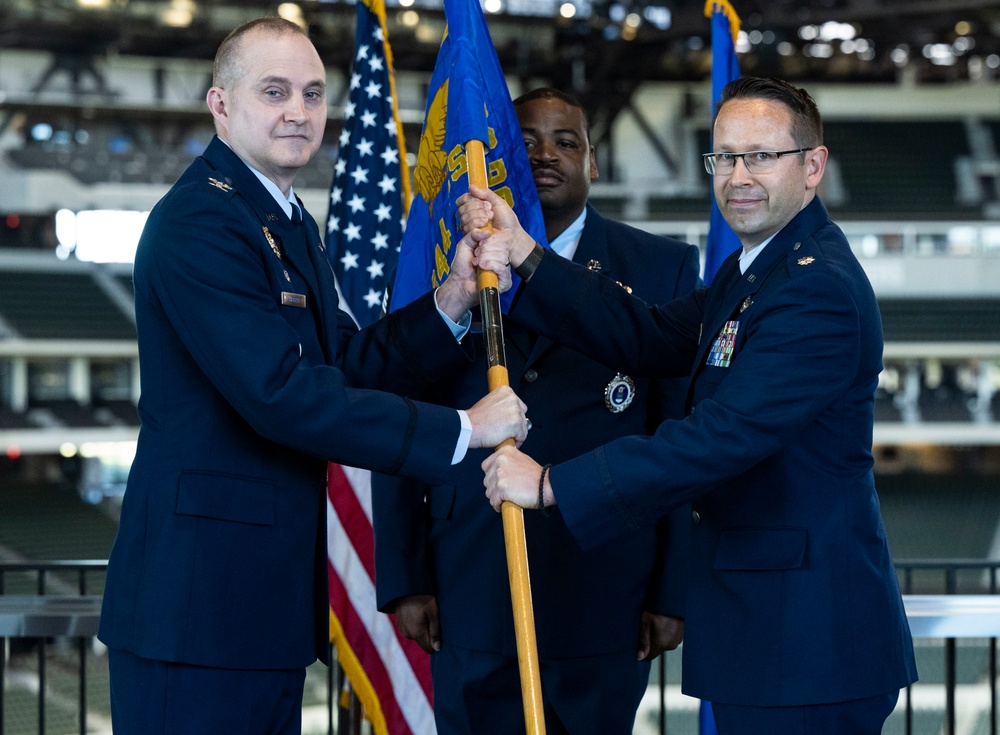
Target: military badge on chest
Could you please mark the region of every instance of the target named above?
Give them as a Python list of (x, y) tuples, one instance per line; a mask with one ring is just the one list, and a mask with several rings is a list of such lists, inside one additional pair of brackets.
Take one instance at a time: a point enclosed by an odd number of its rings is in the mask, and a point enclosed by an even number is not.
[[(275, 256), (281, 261), (282, 257), (279, 247), (272, 234), (266, 226), (262, 226), (263, 233)], [(283, 274), (286, 280), (290, 283), (291, 279), (287, 269), (282, 268)]]
[(706, 366), (722, 367), (726, 368), (730, 366), (732, 356), (734, 349), (739, 327), (739, 320), (729, 320), (724, 325), (713, 342), (706, 361)]
[(604, 398), (605, 405), (608, 410), (613, 413), (621, 413), (630, 406), (635, 396), (636, 388), (633, 379), (629, 376), (617, 373), (615, 377), (610, 381), (606, 388)]

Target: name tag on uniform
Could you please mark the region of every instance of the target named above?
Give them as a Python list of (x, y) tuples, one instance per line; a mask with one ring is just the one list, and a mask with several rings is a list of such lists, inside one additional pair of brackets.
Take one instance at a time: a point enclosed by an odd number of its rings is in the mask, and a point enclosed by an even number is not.
[(707, 358), (706, 365), (726, 368), (729, 367), (739, 327), (739, 321), (731, 320), (726, 322), (713, 342)]
[(282, 292), (281, 297), (282, 305), (300, 308), (306, 308), (306, 295), (289, 292)]

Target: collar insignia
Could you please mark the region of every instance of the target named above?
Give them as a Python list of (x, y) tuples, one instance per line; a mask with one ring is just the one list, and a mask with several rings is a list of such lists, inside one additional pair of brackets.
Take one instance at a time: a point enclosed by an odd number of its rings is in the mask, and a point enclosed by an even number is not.
[(811, 256), (807, 256), (797, 260), (797, 264), (801, 266), (805, 266), (810, 264), (814, 262), (815, 258)]
[(209, 176), (208, 180), (210, 185), (214, 186), (224, 191), (232, 191), (232, 186), (228, 183), (219, 180)]

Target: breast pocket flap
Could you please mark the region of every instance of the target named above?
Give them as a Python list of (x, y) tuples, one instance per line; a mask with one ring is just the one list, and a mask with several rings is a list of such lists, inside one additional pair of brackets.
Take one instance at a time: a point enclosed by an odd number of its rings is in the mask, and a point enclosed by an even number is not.
[(258, 525), (271, 525), (274, 519), (275, 486), (273, 481), (222, 474), (189, 472), (181, 475), (175, 512), (182, 515), (190, 515)]

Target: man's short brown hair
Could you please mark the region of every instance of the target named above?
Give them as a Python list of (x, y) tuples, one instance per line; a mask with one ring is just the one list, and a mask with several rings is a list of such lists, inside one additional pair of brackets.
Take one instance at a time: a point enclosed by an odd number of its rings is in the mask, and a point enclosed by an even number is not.
[(791, 133), (796, 145), (803, 147), (815, 147), (823, 144), (823, 125), (821, 116), (813, 99), (805, 89), (797, 88), (780, 79), (757, 77), (742, 77), (727, 84), (722, 93), (715, 109), (715, 118), (726, 103), (735, 99), (763, 99), (781, 103), (789, 109), (792, 119), (792, 128)]
[(289, 33), (298, 33), (308, 38), (308, 34), (299, 26), (292, 22), (279, 17), (262, 17), (247, 22), (230, 32), (220, 45), (217, 51), (213, 66), (213, 85), (225, 89), (241, 76), (242, 70), (239, 65), (239, 52), (244, 36), (251, 31), (259, 30), (276, 35), (281, 35)]

